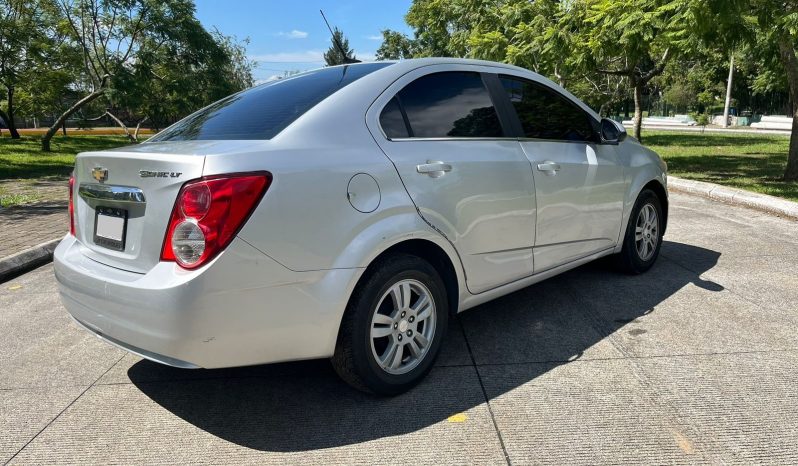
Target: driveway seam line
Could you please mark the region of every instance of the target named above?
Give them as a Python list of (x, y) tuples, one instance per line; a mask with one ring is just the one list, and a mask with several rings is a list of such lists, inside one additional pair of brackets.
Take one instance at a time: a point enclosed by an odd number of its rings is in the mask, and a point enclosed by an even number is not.
[(55, 416), (41, 429), (30, 439), (12, 456), (3, 465), (8, 465), (16, 457), (43, 432), (77, 401), (104, 376), (124, 358), (126, 354), (123, 354), (115, 363), (110, 366), (98, 377), (90, 384), (74, 399)]
[(458, 317), (456, 317), (462, 333), (467, 349), (478, 379), (486, 405), (488, 411), (495, 430), (507, 464), (508, 466), (512, 466), (512, 463), (508, 454), (505, 443), (494, 414), (477, 364), (476, 363), (462, 320)]

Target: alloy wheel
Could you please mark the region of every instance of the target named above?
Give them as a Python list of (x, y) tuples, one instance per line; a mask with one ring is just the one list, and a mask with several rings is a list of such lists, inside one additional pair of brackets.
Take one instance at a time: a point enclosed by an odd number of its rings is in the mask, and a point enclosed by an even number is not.
[(407, 373), (419, 365), (427, 354), (435, 334), (436, 318), (435, 302), (429, 289), (422, 282), (412, 279), (406, 279), (394, 283), (380, 298), (372, 317), (369, 336), (373, 357), (382, 370), (394, 375)]
[(639, 213), (636, 221), (635, 234), (635, 244), (638, 256), (643, 261), (648, 261), (655, 254), (659, 239), (658, 232), (658, 217), (656, 209), (653, 204), (647, 203), (642, 208)]

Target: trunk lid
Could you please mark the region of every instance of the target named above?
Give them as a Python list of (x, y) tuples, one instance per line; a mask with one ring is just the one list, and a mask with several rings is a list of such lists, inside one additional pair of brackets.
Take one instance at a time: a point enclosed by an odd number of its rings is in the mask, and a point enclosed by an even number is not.
[(150, 143), (105, 151), (80, 153), (76, 158), (74, 197), (76, 236), (82, 245), (83, 254), (96, 261), (116, 268), (144, 274), (159, 262), (167, 225), (180, 187), (187, 181), (201, 177), (206, 154), (233, 151), (239, 144), (233, 141), (225, 141), (222, 147), (218, 141), (186, 141), (179, 142)]

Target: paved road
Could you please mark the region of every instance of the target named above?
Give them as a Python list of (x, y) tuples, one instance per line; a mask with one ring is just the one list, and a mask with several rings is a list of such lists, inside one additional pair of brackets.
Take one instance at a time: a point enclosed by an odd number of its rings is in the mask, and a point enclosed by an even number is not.
[(798, 224), (759, 213), (682, 195), (672, 195), (672, 218), (661, 260), (648, 274), (636, 277), (619, 276), (599, 264), (586, 266), (465, 313), (452, 324), (442, 357), (428, 379), (412, 392), (393, 399), (376, 399), (351, 390), (339, 382), (325, 360), (229, 370), (187, 371), (168, 368), (124, 354), (75, 328), (59, 304), (50, 265), (0, 286), (0, 462), (20, 463), (318, 463), (331, 464), (420, 463), (524, 464), (535, 463), (797, 463), (798, 451)]

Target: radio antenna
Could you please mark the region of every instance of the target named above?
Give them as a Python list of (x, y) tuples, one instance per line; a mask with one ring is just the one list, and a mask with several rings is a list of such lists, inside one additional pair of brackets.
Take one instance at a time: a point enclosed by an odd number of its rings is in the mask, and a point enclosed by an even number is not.
[(361, 61), (353, 58), (349, 58), (341, 43), (338, 39), (333, 30), (330, 26), (328, 21), (322, 10), (320, 8), (320, 12), (326, 25), (331, 34), (334, 43), (338, 49), (342, 56), (344, 64), (360, 63)]

